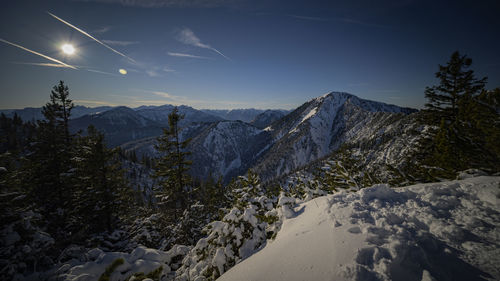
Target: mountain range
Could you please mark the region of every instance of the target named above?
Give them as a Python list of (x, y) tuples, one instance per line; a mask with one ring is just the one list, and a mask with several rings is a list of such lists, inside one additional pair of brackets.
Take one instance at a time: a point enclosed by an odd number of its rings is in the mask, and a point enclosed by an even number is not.
[[(413, 118), (407, 117), (418, 110), (362, 99), (352, 94), (341, 92), (331, 92), (317, 98), (312, 99), (292, 111), (276, 110), (241, 109), (231, 110), (198, 110), (188, 106), (178, 106), (179, 111), (184, 117), (181, 123), (183, 139), (192, 138), (189, 147), (192, 162), (191, 174), (198, 178), (205, 178), (210, 175), (223, 177), (228, 182), (232, 177), (243, 174), (249, 169), (254, 170), (266, 181), (292, 172), (309, 163), (327, 156), (345, 144), (371, 143), (372, 155), (379, 154), (387, 156), (384, 148), (391, 150), (391, 146), (378, 146), (387, 135), (396, 136), (413, 122)], [(90, 108), (79, 106), (74, 107), (70, 128), (73, 132), (84, 131), (91, 124), (104, 133), (109, 146), (120, 146), (125, 152), (135, 152), (139, 158), (143, 155), (154, 157), (158, 156), (154, 147), (157, 137), (162, 134), (162, 128), (168, 127), (168, 116), (174, 108), (171, 104), (160, 106), (142, 106), (137, 108), (119, 107), (108, 107)], [(23, 119), (40, 119), (40, 109), (28, 108), (21, 110), (2, 111), (7, 115), (16, 113)], [(382, 161), (393, 161), (403, 149), (399, 149), (391, 154)], [(406, 139), (391, 138), (396, 142), (405, 143)]]

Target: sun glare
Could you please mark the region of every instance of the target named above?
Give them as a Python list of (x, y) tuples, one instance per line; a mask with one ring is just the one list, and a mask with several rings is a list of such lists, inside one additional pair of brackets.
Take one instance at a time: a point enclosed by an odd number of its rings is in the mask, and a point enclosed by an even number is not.
[(66, 54), (71, 55), (75, 52), (75, 50), (73, 46), (74, 45), (68, 44), (64, 44), (62, 47), (62, 51)]
[(124, 69), (119, 69), (119, 73), (123, 75), (126, 75), (127, 73), (128, 72)]

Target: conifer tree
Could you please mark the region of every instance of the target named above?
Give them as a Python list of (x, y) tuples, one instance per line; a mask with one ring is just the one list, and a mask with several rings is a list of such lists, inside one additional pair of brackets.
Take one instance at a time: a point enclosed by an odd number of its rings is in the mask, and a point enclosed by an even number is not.
[(426, 88), (425, 95), (428, 100), (422, 120), (431, 126), (420, 142), (419, 152), (421, 156), (416, 157), (422, 159), (421, 163), (427, 166), (438, 167), (430, 172), (431, 177), (453, 177), (457, 171), (473, 168), (480, 168), (498, 172), (500, 155), (497, 148), (500, 138), (499, 111), (494, 104), (499, 98), (494, 96), (499, 92), (484, 90), (487, 78), (477, 79), (474, 75), (474, 71), (469, 69), (473, 60), (456, 52), (454, 52), (446, 66), (439, 65), (439, 70), (436, 74), (440, 84)]
[(68, 87), (64, 85), (63, 80), (51, 90), (50, 101), (41, 109), (45, 119), (38, 121), (38, 128), (34, 144), (31, 148), (31, 152), (28, 158), (28, 166), (26, 172), (23, 176), (27, 186), (30, 186), (32, 199), (48, 214), (56, 213), (57, 215), (53, 221), (57, 224), (65, 224), (59, 220), (66, 220), (66, 211), (69, 207), (68, 204), (71, 194), (69, 179), (71, 167), (72, 139), (69, 130), (69, 120), (73, 106), (72, 101), (68, 98), (69, 94)]
[(158, 144), (154, 147), (162, 156), (156, 159), (153, 178), (158, 179), (158, 193), (159, 205), (166, 216), (177, 220), (188, 205), (188, 198), (187, 194), (189, 185), (191, 180), (187, 172), (192, 163), (185, 158), (191, 153), (185, 150), (190, 140), (181, 140), (179, 122), (185, 117), (179, 114), (176, 106), (168, 117), (169, 126), (168, 129), (163, 129), (163, 135), (158, 138)]
[(439, 84), (431, 87), (426, 87), (425, 96), (429, 101), (425, 104), (428, 113), (435, 118), (435, 122), (440, 122), (440, 119), (444, 119), (447, 124), (458, 120), (458, 110), (460, 99), (464, 97), (471, 98), (479, 94), (484, 89), (487, 79), (486, 77), (479, 79), (476, 78), (473, 70), (469, 69), (472, 63), (471, 59), (464, 55), (463, 56), (457, 51), (452, 54), (449, 62), (445, 65), (439, 65), (439, 70), (435, 75), (439, 80)]
[(124, 174), (118, 159), (118, 154), (116, 149), (107, 149), (103, 134), (97, 131), (95, 127), (89, 125), (87, 136), (82, 137), (78, 140), (76, 157), (72, 158), (76, 169), (75, 184), (76, 189), (73, 196), (74, 218), (73, 224), (80, 230), (86, 230), (87, 232), (94, 233), (105, 231), (112, 231), (120, 217), (127, 213), (128, 208), (133, 207), (133, 194), (125, 179)]

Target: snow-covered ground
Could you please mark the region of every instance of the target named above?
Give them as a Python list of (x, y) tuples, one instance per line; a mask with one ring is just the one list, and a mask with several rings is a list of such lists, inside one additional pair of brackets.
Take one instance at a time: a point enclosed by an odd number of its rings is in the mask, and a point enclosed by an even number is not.
[(237, 265), (221, 276), (218, 280), (431, 280), (500, 280), (500, 177), (487, 177), (483, 176), (454, 181), (416, 185), (393, 189), (381, 184), (358, 192), (341, 192), (304, 203), (295, 209), (296, 215), (284, 221), (282, 228), (274, 241), (268, 243), (265, 248)]

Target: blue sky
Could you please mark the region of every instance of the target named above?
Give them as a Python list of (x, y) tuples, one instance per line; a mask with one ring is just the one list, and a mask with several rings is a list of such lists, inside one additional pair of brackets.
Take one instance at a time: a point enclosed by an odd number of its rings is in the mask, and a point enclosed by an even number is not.
[[(494, 1), (297, 1), (257, 0), (104, 0), (28, 1), (3, 1), (0, 13), (0, 108), (18, 108), (43, 105), (47, 101), (52, 87), (61, 79), (70, 86), (70, 94), (75, 103), (88, 106), (117, 105), (137, 106), (141, 105), (184, 104), (199, 108), (293, 108), (312, 98), (330, 91), (346, 91), (364, 98), (405, 106), (420, 108), (424, 105), (424, 87), (436, 84), (434, 76), (438, 64), (444, 64), (454, 50), (458, 50), (473, 59), (473, 67), (478, 77), (489, 76), (488, 88), (500, 87), (500, 72), (499, 5)], [(72, 44), (76, 50), (74, 55), (65, 55), (60, 48), (65, 43)], [(61, 67), (59, 61), (76, 68)], [(73, 28), (69, 24), (89, 34), (92, 38)], [(127, 70), (127, 75), (120, 74), (119, 69)], [(44, 55), (33, 54), (22, 47)]]

